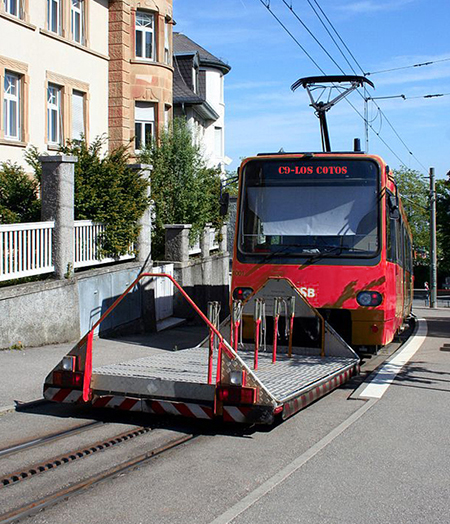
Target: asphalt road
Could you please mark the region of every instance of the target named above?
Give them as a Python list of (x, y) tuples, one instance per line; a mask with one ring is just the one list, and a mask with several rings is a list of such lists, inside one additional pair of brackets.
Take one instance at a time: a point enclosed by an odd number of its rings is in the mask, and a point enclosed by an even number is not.
[[(416, 314), (428, 316), (428, 335), (426, 341), (397, 377), (381, 399), (368, 401), (352, 398), (357, 381), (340, 388), (280, 425), (270, 429), (251, 429), (243, 432), (240, 427), (204, 424), (185, 426), (184, 430), (199, 433), (198, 438), (126, 474), (107, 481), (28, 520), (37, 524), (97, 524), (120, 522), (124, 524), (155, 523), (292, 523), (324, 524), (381, 523), (448, 523), (450, 511), (450, 439), (448, 430), (450, 381), (450, 352), (441, 350), (450, 340), (450, 311), (417, 308)], [(60, 417), (42, 410), (36, 414), (12, 413), (0, 417), (0, 439), (4, 428), (13, 431), (19, 422), (25, 429), (38, 420), (40, 424), (59, 425)], [(57, 472), (48, 472), (43, 476), (49, 484), (56, 478)], [(144, 440), (133, 443), (142, 452), (149, 443)], [(170, 421), (164, 431), (184, 431), (179, 425), (171, 428)], [(84, 472), (93, 466), (86, 459)]]

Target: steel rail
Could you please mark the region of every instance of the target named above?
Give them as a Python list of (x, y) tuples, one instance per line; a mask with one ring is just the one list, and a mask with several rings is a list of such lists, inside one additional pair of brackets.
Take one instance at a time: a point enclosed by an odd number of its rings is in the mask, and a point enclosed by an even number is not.
[(140, 427), (131, 431), (129, 430), (112, 437), (98, 441), (93, 444), (63, 454), (27, 467), (12, 473), (10, 473), (0, 478), (0, 490), (6, 487), (27, 479), (31, 478), (41, 473), (54, 469), (58, 467), (72, 462), (78, 459), (93, 455), (98, 451), (102, 451), (125, 441), (149, 432), (152, 428)]
[(36, 514), (47, 507), (55, 505), (59, 502), (66, 500), (71, 496), (87, 490), (103, 481), (121, 474), (133, 469), (138, 466), (144, 464), (157, 456), (177, 447), (197, 437), (197, 435), (187, 434), (172, 440), (165, 444), (119, 464), (107, 470), (75, 483), (68, 487), (57, 491), (43, 498), (34, 501), (21, 507), (0, 515), (0, 524), (11, 524), (25, 518)]
[(51, 442), (59, 440), (77, 434), (86, 430), (92, 429), (104, 423), (101, 421), (93, 421), (76, 427), (49, 434), (14, 444), (5, 448), (0, 449), (0, 458), (1, 458), (32, 448)]

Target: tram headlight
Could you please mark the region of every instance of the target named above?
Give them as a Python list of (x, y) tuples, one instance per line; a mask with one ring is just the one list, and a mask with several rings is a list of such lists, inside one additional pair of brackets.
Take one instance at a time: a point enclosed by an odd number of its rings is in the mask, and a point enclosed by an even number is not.
[(253, 289), (248, 287), (238, 287), (234, 289), (233, 293), (233, 297), (235, 300), (239, 300), (243, 301), (247, 299), (253, 292)]
[(357, 294), (357, 301), (360, 306), (369, 307), (375, 307), (380, 305), (382, 301), (382, 296), (379, 292), (373, 291), (363, 291)]

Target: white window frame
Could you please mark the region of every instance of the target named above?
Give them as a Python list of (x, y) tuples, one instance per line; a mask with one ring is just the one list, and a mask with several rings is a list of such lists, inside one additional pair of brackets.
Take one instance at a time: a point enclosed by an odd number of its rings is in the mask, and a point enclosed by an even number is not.
[[(155, 137), (156, 123), (157, 105), (154, 103), (148, 103), (148, 109), (153, 109), (153, 120), (144, 119), (137, 116), (139, 104), (147, 104), (146, 102), (141, 102), (137, 101), (135, 104), (135, 151), (139, 152), (151, 143), (148, 140), (147, 125), (150, 129), (150, 141)], [(140, 138), (140, 142), (138, 145), (138, 135)], [(138, 127), (140, 131), (138, 133)]]
[[(47, 0), (47, 26), (48, 30), (61, 36), (62, 30), (62, 7), (61, 0)], [(54, 5), (56, 8), (56, 15), (53, 9)]]
[[(140, 10), (136, 10), (135, 35), (135, 56), (141, 59), (151, 61), (156, 61), (156, 33), (155, 29), (156, 19), (154, 13)], [(151, 56), (147, 56), (146, 50), (147, 48), (147, 39), (150, 39), (151, 47)], [(141, 48), (140, 53), (138, 53), (138, 34), (141, 41)], [(145, 19), (147, 19), (147, 25), (145, 25)]]
[(74, 125), (75, 121), (74, 116), (74, 104), (75, 96), (82, 100), (82, 128), (83, 126), (82, 133), (86, 140), (86, 93), (78, 90), (73, 89), (71, 99), (72, 115), (72, 119), (71, 140), (81, 140), (80, 136), (75, 136), (74, 129)]
[[(85, 0), (71, 0), (71, 37), (73, 41), (78, 43), (82, 45), (85, 43)], [(79, 34), (77, 39), (76, 30), (76, 25), (77, 19), (79, 24)]]
[(22, 1), (24, 0), (4, 0), (4, 6), (5, 12), (13, 16), (20, 18), (22, 18), (23, 14), (22, 13)]
[[(57, 85), (49, 83), (47, 87), (47, 141), (49, 145), (61, 145), (63, 133), (62, 118), (62, 88)], [(56, 114), (56, 119), (53, 121), (52, 114), (54, 111)], [(51, 91), (53, 91), (52, 96), (53, 100), (50, 100)], [(57, 125), (53, 125), (55, 121)]]
[(169, 65), (171, 64), (170, 42), (170, 38), (169, 37), (170, 33), (169, 28), (169, 24), (168, 20), (165, 20), (164, 29), (164, 62)]
[(164, 127), (166, 131), (168, 131), (170, 126), (170, 114), (171, 106), (167, 105), (165, 105), (164, 110)]
[(199, 90), (199, 71), (198, 67), (193, 66), (192, 69), (192, 74), (193, 92), (196, 94), (198, 94)]
[[(15, 73), (9, 72), (5, 72), (4, 83), (4, 101), (3, 105), (4, 121), (4, 135), (5, 139), (19, 141), (21, 140), (21, 105), (22, 99), (21, 76)], [(16, 125), (15, 134), (10, 132), (11, 130), (11, 125), (13, 117)], [(14, 93), (10, 92), (10, 87), (14, 85)], [(9, 87), (6, 86), (9, 81)], [(15, 107), (13, 110), (14, 105), (15, 103)]]
[[(215, 126), (214, 129), (214, 150), (216, 158), (223, 158), (224, 154), (223, 132), (223, 128), (219, 126)], [(219, 142), (220, 139), (220, 144)]]

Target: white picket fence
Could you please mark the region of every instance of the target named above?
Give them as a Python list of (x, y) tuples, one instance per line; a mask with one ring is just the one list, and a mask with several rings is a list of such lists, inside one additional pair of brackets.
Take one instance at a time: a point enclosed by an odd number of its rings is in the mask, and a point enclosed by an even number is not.
[(37, 223), (11, 224), (0, 225), (0, 281), (1, 281), (54, 272), (54, 268), (52, 262), (52, 231), (54, 226), (54, 222), (41, 222)]
[[(81, 220), (75, 221), (74, 236), (74, 253), (75, 259), (74, 264), (74, 268), (79, 268), (104, 264), (118, 261), (135, 259), (135, 255), (124, 255), (118, 258), (101, 258), (99, 254), (99, 239), (106, 228), (103, 224), (95, 223), (89, 220)], [(133, 245), (130, 251), (133, 251), (134, 247)]]
[[(0, 225), (0, 281), (4, 281), (53, 272), (54, 268), (52, 261), (52, 234), (55, 222), (39, 222), (37, 223), (9, 224)], [(111, 262), (134, 259), (135, 255), (125, 255), (118, 258), (103, 258), (99, 257), (98, 239), (105, 226), (86, 220), (75, 221), (74, 236), (74, 268), (79, 268), (111, 263)], [(133, 245), (130, 251), (134, 251)]]

